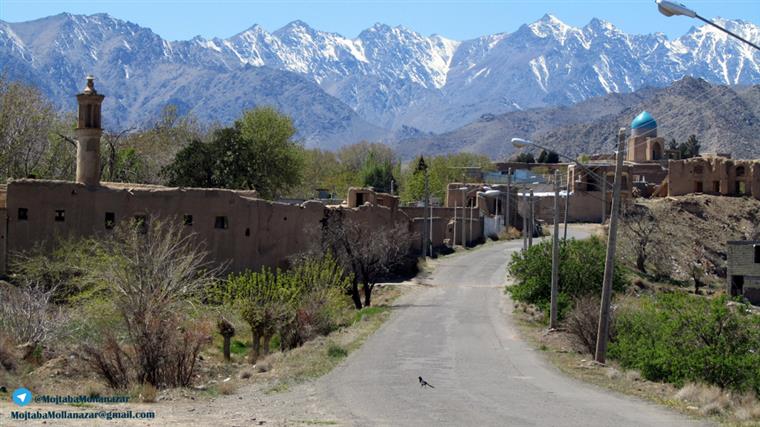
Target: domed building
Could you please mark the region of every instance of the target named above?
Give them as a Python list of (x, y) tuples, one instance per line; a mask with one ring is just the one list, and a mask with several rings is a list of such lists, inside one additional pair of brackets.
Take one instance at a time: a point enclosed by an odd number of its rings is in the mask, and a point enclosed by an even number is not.
[(631, 136), (628, 141), (626, 161), (638, 163), (662, 161), (665, 157), (665, 143), (664, 138), (657, 137), (657, 122), (648, 111), (643, 111), (633, 119), (631, 123)]

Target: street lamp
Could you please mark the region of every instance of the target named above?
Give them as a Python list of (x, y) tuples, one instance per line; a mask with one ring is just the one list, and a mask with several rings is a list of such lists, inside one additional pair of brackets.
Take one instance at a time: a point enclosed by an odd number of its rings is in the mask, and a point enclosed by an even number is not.
[(675, 16), (685, 16), (698, 19), (736, 38), (758, 50), (760, 50), (759, 46), (726, 29), (703, 17), (697, 14), (694, 10), (690, 9), (682, 4), (663, 0), (656, 0), (656, 2), (659, 12), (668, 17)]

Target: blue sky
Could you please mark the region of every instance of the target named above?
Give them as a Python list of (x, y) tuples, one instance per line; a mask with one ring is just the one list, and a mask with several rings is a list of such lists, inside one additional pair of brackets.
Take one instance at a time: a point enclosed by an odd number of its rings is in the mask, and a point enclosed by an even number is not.
[[(272, 31), (298, 18), (317, 29), (339, 33), (353, 38), (362, 30), (377, 22), (393, 25), (402, 25), (426, 35), (439, 34), (455, 39), (462, 40), (499, 32), (512, 32), (522, 24), (535, 21), (546, 13), (551, 13), (570, 25), (583, 26), (593, 17), (605, 19), (628, 33), (663, 32), (673, 39), (700, 22), (682, 17), (666, 18), (657, 12), (654, 0), (593, 0), (579, 1), (481, 0), (466, 1), (400, 0), (330, 0), (218, 0), (101, 0), (79, 1), (45, 0), (0, 0), (0, 19), (11, 22), (25, 21), (65, 12), (80, 14), (105, 13), (150, 28), (164, 38), (171, 40), (184, 40), (196, 36), (226, 38), (257, 23)], [(760, 5), (757, 0), (685, 0), (687, 5), (705, 17), (737, 18), (760, 24)]]

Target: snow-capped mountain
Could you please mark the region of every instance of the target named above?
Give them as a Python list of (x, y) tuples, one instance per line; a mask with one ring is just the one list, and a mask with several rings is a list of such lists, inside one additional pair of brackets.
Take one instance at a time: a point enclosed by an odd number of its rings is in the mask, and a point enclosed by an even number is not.
[[(197, 37), (186, 41), (166, 41), (146, 28), (105, 15), (82, 16), (65, 14), (22, 23), (0, 23), (0, 66), (10, 74), (32, 80), (64, 105), (71, 105), (70, 95), (80, 88), (84, 74), (95, 73), (104, 92), (113, 98), (105, 113), (116, 114), (119, 125), (142, 123), (169, 101), (208, 120), (229, 121), (242, 109), (263, 103), (273, 104), (293, 116), (304, 138), (318, 146), (336, 146), (356, 138), (380, 139), (401, 128), (440, 132), (456, 128), (483, 116), (542, 106), (567, 105), (612, 92), (627, 93), (646, 86), (664, 86), (689, 75), (725, 85), (760, 83), (760, 54), (710, 26), (695, 27), (674, 41), (661, 34), (628, 35), (604, 20), (592, 19), (585, 27), (571, 27), (550, 14), (513, 32), (489, 35), (466, 41), (454, 41), (438, 35), (424, 36), (406, 28), (377, 24), (352, 38), (311, 28), (297, 20), (271, 33), (256, 25), (227, 39)], [(760, 43), (760, 27), (746, 21), (717, 19), (720, 24), (750, 40)]]

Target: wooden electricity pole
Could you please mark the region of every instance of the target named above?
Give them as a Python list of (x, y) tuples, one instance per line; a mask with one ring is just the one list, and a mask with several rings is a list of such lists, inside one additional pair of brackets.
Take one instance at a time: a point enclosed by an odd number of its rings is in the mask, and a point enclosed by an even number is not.
[(511, 188), (511, 181), (512, 169), (508, 168), (507, 186), (507, 190), (506, 207), (504, 220), (505, 230), (508, 231), (509, 229), (511, 217), (510, 216), (510, 210)]
[(598, 330), (597, 335), (595, 358), (596, 362), (604, 364), (606, 359), (607, 342), (609, 331), (609, 315), (611, 300), (614, 265), (614, 260), (616, 248), (616, 237), (620, 204), (620, 195), (623, 161), (625, 145), (625, 128), (620, 128), (618, 135), (618, 147), (616, 157), (615, 177), (613, 187), (613, 195), (605, 265)]
[(535, 229), (534, 205), (534, 194), (532, 188), (529, 192), (529, 211), (530, 213), (529, 224), (528, 247), (532, 247), (533, 241), (533, 236)]
[(552, 258), (551, 297), (550, 302), (551, 306), (550, 313), (550, 330), (558, 329), (558, 285), (559, 263), (559, 176), (559, 171), (555, 171), (554, 180), (554, 206), (552, 244)]
[(523, 250), (528, 250), (528, 222), (527, 218), (528, 212), (528, 207), (527, 188), (523, 188), (523, 203), (524, 203), (522, 212), (523, 222)]
[(607, 178), (607, 173), (605, 169), (601, 177), (600, 182), (600, 188), (602, 192), (602, 213), (601, 222), (602, 226), (605, 222), (607, 214), (606, 212), (607, 202), (607, 183), (608, 185)]
[(564, 221), (564, 227), (563, 242), (567, 240), (568, 218), (569, 203), (570, 191), (570, 175), (568, 172), (566, 181), (567, 181), (565, 198)]
[[(428, 233), (429, 229), (428, 224), (428, 216), (429, 196), (428, 169), (423, 157), (421, 156), (418, 162), (416, 171), (424, 173), (424, 197), (423, 220), (421, 238), (422, 236), (422, 243), (421, 241), (422, 250), (421, 254), (423, 259), (427, 257), (429, 244), (429, 237)], [(430, 218), (431, 222), (432, 218)], [(393, 188), (393, 181), (392, 186)]]

